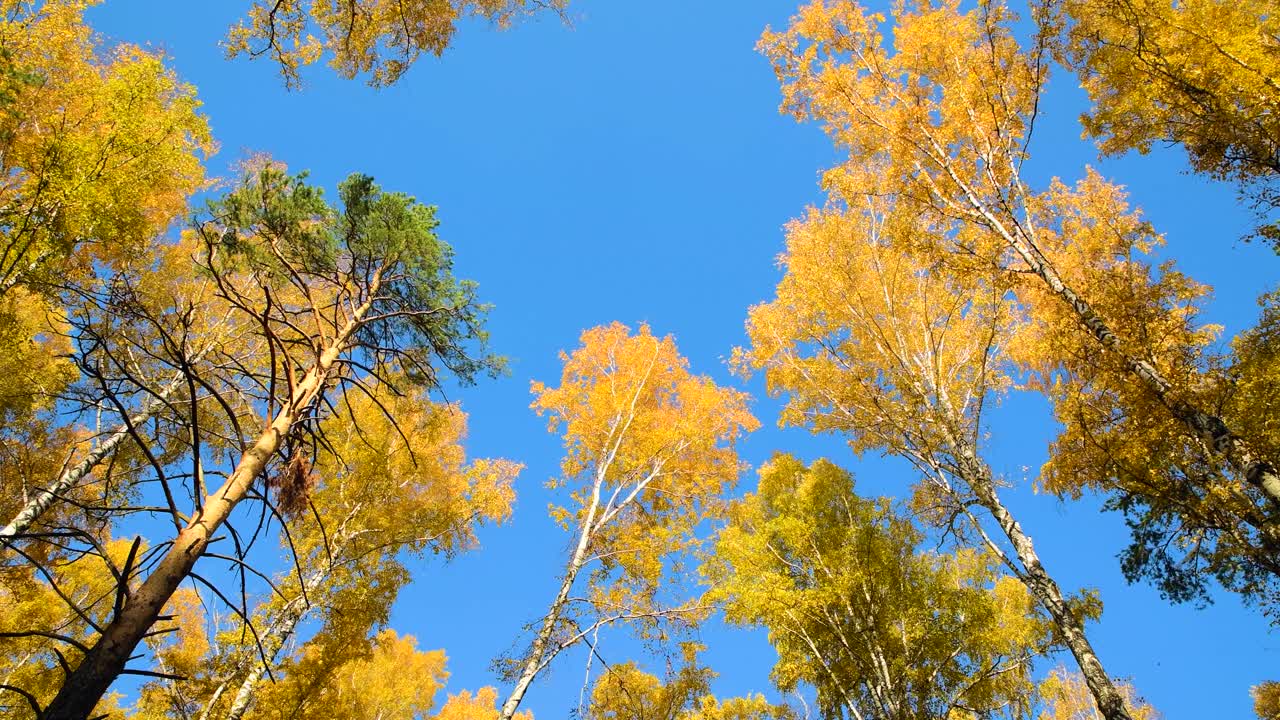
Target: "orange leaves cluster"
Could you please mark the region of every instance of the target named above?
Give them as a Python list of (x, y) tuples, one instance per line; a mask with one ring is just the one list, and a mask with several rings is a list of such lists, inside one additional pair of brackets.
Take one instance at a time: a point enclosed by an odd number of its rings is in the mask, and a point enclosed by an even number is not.
[(6, 286), (41, 265), (69, 260), (75, 247), (86, 243), (93, 251), (75, 256), (76, 268), (88, 272), (93, 260), (133, 256), (185, 210), (187, 197), (202, 186), (204, 175), (202, 159), (213, 151), (213, 143), (193, 87), (179, 81), (158, 55), (130, 45), (119, 45), (104, 54), (83, 21), (86, 0), (56, 0), (35, 4), (5, 0), (0, 25), (0, 43), (5, 51), (7, 101), (0, 119), (0, 167), (5, 181), (0, 186), (0, 214), (6, 228), (0, 274)]
[[(462, 443), (466, 434), (466, 415), (458, 405), (432, 403), (426, 395), (402, 395), (380, 384), (374, 398), (354, 393), (346, 399), (351, 415), (332, 420), (328, 430), (332, 451), (320, 454), (315, 471), (327, 480), (314, 494), (313, 501), (320, 515), (349, 529), (354, 542), (376, 548), (388, 544), (451, 554), (474, 547), (474, 526), (481, 521), (502, 521), (509, 515), (514, 497), (512, 484), (522, 465), (501, 459), (479, 459), (468, 463)], [(307, 534), (310, 541), (323, 542), (321, 531)]]
[(826, 173), (824, 183), (833, 194), (849, 198), (902, 190), (904, 198), (927, 208), (935, 204), (968, 208), (971, 194), (988, 195), (1011, 178), (1012, 169), (1000, 156), (1022, 157), (1022, 144), (1043, 68), (1025, 61), (1006, 26), (1012, 16), (1001, 4), (983, 4), (982, 9), (961, 13), (958, 0), (936, 4), (908, 3), (896, 12), (891, 47), (879, 30), (886, 18), (850, 1), (818, 0), (803, 7), (785, 32), (766, 31), (758, 47), (773, 63), (783, 87), (783, 111), (821, 124), (838, 147), (849, 152), (849, 161)]
[(562, 356), (564, 367), (560, 385), (554, 389), (536, 381), (532, 387), (536, 399), (531, 407), (549, 418), (551, 427), (561, 429), (566, 449), (560, 484), (587, 478), (591, 473), (602, 472), (609, 491), (625, 487), (653, 473), (655, 477), (645, 498), (656, 507), (677, 506), (683, 497), (709, 498), (717, 495), (735, 481), (740, 468), (731, 443), (759, 425), (747, 408), (747, 396), (739, 391), (718, 387), (708, 377), (692, 375), (671, 338), (656, 338), (644, 324), (635, 335), (623, 324), (616, 323), (583, 332), (580, 349)]
[(811, 425), (817, 430), (847, 432), (855, 450), (937, 447), (976, 433), (982, 405), (988, 394), (1003, 389), (1008, 381), (999, 369), (999, 351), (1007, 339), (1012, 308), (1000, 285), (984, 278), (954, 273), (908, 249), (931, 231), (905, 212), (882, 213), (870, 203), (866, 211), (815, 210), (787, 227), (787, 250), (781, 261), (787, 271), (772, 302), (752, 307), (747, 324), (751, 348), (736, 355), (742, 370), (765, 370), (770, 393), (789, 395), (784, 422)]

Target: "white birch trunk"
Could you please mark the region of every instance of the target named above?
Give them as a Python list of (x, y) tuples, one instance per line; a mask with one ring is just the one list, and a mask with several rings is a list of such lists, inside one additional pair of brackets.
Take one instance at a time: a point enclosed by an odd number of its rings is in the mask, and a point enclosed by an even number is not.
[(1122, 696), (1116, 689), (1085, 634), (1083, 623), (1070, 612), (1059, 587), (1040, 561), (1031, 538), (997, 497), (994, 481), (987, 466), (979, 460), (971, 447), (965, 444), (958, 449), (960, 454), (957, 461), (961, 468), (964, 480), (974, 492), (980, 504), (990, 512), (1012, 546), (1023, 569), (1021, 578), (1033, 595), (1048, 613), (1077, 662), (1099, 710), (1106, 720), (1131, 720)]
[(93, 469), (107, 458), (129, 435), (129, 427), (139, 425), (149, 420), (181, 382), (180, 376), (171, 381), (155, 396), (150, 397), (139, 412), (129, 418), (129, 422), (120, 424), (108, 437), (76, 464), (64, 470), (51, 486), (37, 490), (35, 494), (4, 528), (0, 528), (0, 542), (22, 534), (62, 496), (77, 486)]
[[(526, 692), (536, 676), (549, 662), (548, 649), (553, 632), (562, 612), (578, 573), (584, 565), (598, 510), (603, 482), (603, 473), (599, 472), (595, 480), (590, 503), (582, 523), (576, 547), (567, 565), (561, 586), (543, 621), (541, 628), (535, 637), (521, 672), (515, 685), (499, 713), (499, 720), (512, 720)], [(562, 648), (550, 652), (551, 657)]]

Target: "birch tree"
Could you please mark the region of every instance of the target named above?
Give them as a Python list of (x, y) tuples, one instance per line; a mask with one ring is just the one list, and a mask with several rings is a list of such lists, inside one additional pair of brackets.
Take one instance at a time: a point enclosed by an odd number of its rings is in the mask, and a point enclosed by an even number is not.
[(584, 331), (579, 349), (562, 357), (565, 366), (558, 388), (534, 382), (534, 408), (562, 432), (566, 451), (559, 476), (550, 486), (568, 490), (569, 503), (552, 509), (553, 518), (576, 534), (557, 591), (544, 616), (536, 623), (529, 647), (512, 665), (513, 686), (499, 716), (510, 720), (534, 680), (563, 650), (591, 640), (599, 628), (626, 622), (650, 637), (661, 637), (663, 624), (688, 625), (706, 613), (699, 601), (670, 597), (679, 584), (679, 569), (687, 553), (698, 545), (697, 526), (721, 512), (722, 494), (736, 482), (740, 466), (732, 442), (756, 426), (741, 392), (716, 386), (708, 377), (691, 375), (672, 338), (656, 338), (645, 325), (635, 333), (618, 323)]
[[(1119, 501), (1153, 502), (1160, 510), (1136, 521), (1135, 543), (1172, 542), (1167, 523), (1224, 544), (1232, 558), (1263, 568), (1258, 558), (1274, 553), (1274, 512), (1280, 505), (1280, 481), (1264, 443), (1206, 392), (1224, 379), (1204, 347), (1212, 332), (1194, 321), (1203, 289), (1171, 268), (1157, 268), (1143, 255), (1160, 241), (1154, 230), (1125, 204), (1122, 190), (1090, 172), (1074, 187), (1057, 181), (1036, 192), (1022, 176), (1049, 66), (1049, 37), (1040, 33), (1026, 49), (1013, 37), (1013, 15), (999, 2), (962, 13), (956, 1), (934, 6), (907, 4), (894, 12), (892, 48), (880, 37), (882, 18), (851, 2), (834, 0), (807, 5), (784, 32), (767, 32), (760, 43), (783, 81), (785, 112), (821, 123), (847, 158), (823, 176), (832, 200), (856, 209), (883, 197), (920, 216), (931, 231), (884, 238), (905, 245), (958, 273), (999, 273), (1026, 312), (1029, 335), (1055, 339), (1052, 343), (1021, 342), (1019, 358), (1053, 395), (1068, 438), (1091, 434), (1074, 409), (1086, 404), (1104, 408), (1134, 433), (1134, 447), (1158, 434), (1158, 448), (1178, 448), (1178, 454), (1155, 453), (1145, 463), (1144, 479), (1161, 478), (1160, 484), (1144, 486), (1109, 466), (1093, 467), (1092, 478), (1117, 490)], [(1209, 472), (1184, 472), (1177, 464), (1189, 458)], [(1059, 440), (1055, 457), (1074, 444)]]
[[(869, 200), (865, 209), (814, 210), (789, 226), (784, 276), (773, 301), (752, 308), (747, 327), (752, 346), (738, 357), (745, 369), (764, 370), (771, 393), (787, 396), (782, 422), (847, 436), (854, 451), (885, 451), (909, 460), (920, 472), (914, 501), (922, 516), (960, 533), (968, 530), (1021, 581), (1052, 622), (1058, 639), (1071, 651), (1107, 720), (1129, 719), (1121, 698), (1085, 633), (1085, 619), (1098, 613), (1092, 602), (1069, 599), (1038, 556), (1033, 541), (999, 497), (1000, 480), (982, 458), (983, 419), (989, 403), (1009, 386), (1007, 347), (1014, 313), (1003, 274), (956, 273), (902, 249), (906, 245), (929, 246), (930, 227), (911, 205), (900, 208)], [(992, 261), (990, 244), (974, 262)]]
[(853, 476), (823, 459), (806, 466), (794, 457), (779, 454), (760, 470), (759, 490), (734, 503), (709, 562), (714, 597), (724, 603), (726, 619), (734, 624), (766, 628), (777, 655), (772, 677), (783, 692), (796, 692), (802, 685), (816, 689), (818, 714), (825, 719), (882, 720), (1027, 717), (1034, 700), (1033, 661), (1053, 647), (1049, 624), (1036, 612), (1034, 600), (1018, 578), (1000, 573), (1000, 564), (989, 552), (964, 549), (950, 553), (920, 551), (924, 535), (886, 499), (865, 499), (855, 495)]

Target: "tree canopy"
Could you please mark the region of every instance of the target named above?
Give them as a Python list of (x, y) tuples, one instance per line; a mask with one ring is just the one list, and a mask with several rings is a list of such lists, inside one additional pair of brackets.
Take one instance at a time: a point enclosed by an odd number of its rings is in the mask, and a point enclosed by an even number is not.
[[(1166, 714), (1279, 716), (1280, 684), (1264, 660), (1280, 617), (1280, 396), (1272, 248), (1232, 243), (1243, 234), (1280, 248), (1280, 19), (1264, 0), (862, 0), (668, 6), (557, 0), (256, 0), (202, 11), (93, 0), (0, 0), (0, 720), (520, 720), (564, 716), (582, 720), (1156, 720)], [(770, 122), (765, 95), (781, 91), (780, 112), (821, 132)]]

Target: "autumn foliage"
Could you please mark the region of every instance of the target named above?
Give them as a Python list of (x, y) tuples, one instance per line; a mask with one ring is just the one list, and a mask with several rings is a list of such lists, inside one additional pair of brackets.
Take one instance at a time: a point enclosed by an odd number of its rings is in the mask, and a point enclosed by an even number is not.
[[(1207, 320), (1213, 289), (1171, 253), (1123, 184), (1084, 164), (1033, 170), (1049, 80), (1080, 83), (1087, 101), (1079, 127), (1105, 157), (1178, 145), (1195, 173), (1233, 185), (1254, 214), (1253, 235), (1280, 246), (1280, 16), (1266, 0), (1058, 0), (1026, 3), (903, 0), (882, 11), (851, 0), (810, 0), (757, 44), (778, 80), (783, 114), (821, 127), (835, 152), (820, 178), (822, 198), (785, 225), (776, 286), (746, 311), (745, 338), (718, 375), (648, 323), (591, 326), (559, 356), (559, 377), (528, 378), (530, 408), (468, 403), (471, 384), (520, 369), (489, 349), (488, 306), (477, 283), (459, 277), (435, 207), (354, 172), (332, 194), (264, 154), (245, 159), (223, 180), (206, 167), (217, 146), (196, 91), (155, 48), (111, 41), (89, 26), (95, 0), (0, 1), (0, 720), (532, 720), (529, 701), (557, 669), (582, 663), (574, 717), (586, 720), (1151, 720), (1161, 717), (1095, 636), (1105, 608), (1097, 591), (1041, 556), (1022, 490), (1050, 493), (1064, 515), (1089, 512), (1072, 501), (1094, 495), (1128, 527), (1118, 569), (1173, 602), (1207, 603), (1226, 592), (1280, 624), (1280, 290), (1262, 295), (1257, 321), (1233, 336)], [(339, 76), (392, 86), (424, 55), (440, 56), (476, 21), (504, 28), (538, 14), (567, 19), (565, 0), (250, 0), (223, 42), (227, 56), (269, 57), (292, 89), (322, 59)], [(503, 435), (498, 457), (473, 457), (467, 425), (486, 414), (542, 419), (560, 447), (544, 523), (564, 533), (545, 598), (508, 566), (481, 583), (451, 583), (439, 564), (484, 551), (485, 534), (526, 515), (536, 440)], [(496, 597), (517, 623), (488, 683), (453, 683), (447, 650), (396, 629), (413, 582), (444, 595)], [(1040, 401), (1056, 421), (1039, 466), (1011, 473), (996, 452), (1012, 396)], [(763, 411), (738, 384), (762, 378), (780, 425), (836, 438), (850, 453), (828, 461), (748, 444)], [(720, 692), (733, 667), (712, 667), (718, 633), (756, 631), (771, 649), (766, 687)], [(871, 497), (845, 466), (869, 455), (890, 457), (887, 495)], [(1248, 681), (1257, 717), (1280, 718), (1280, 682)], [(466, 263), (501, 261), (463, 245)]]

